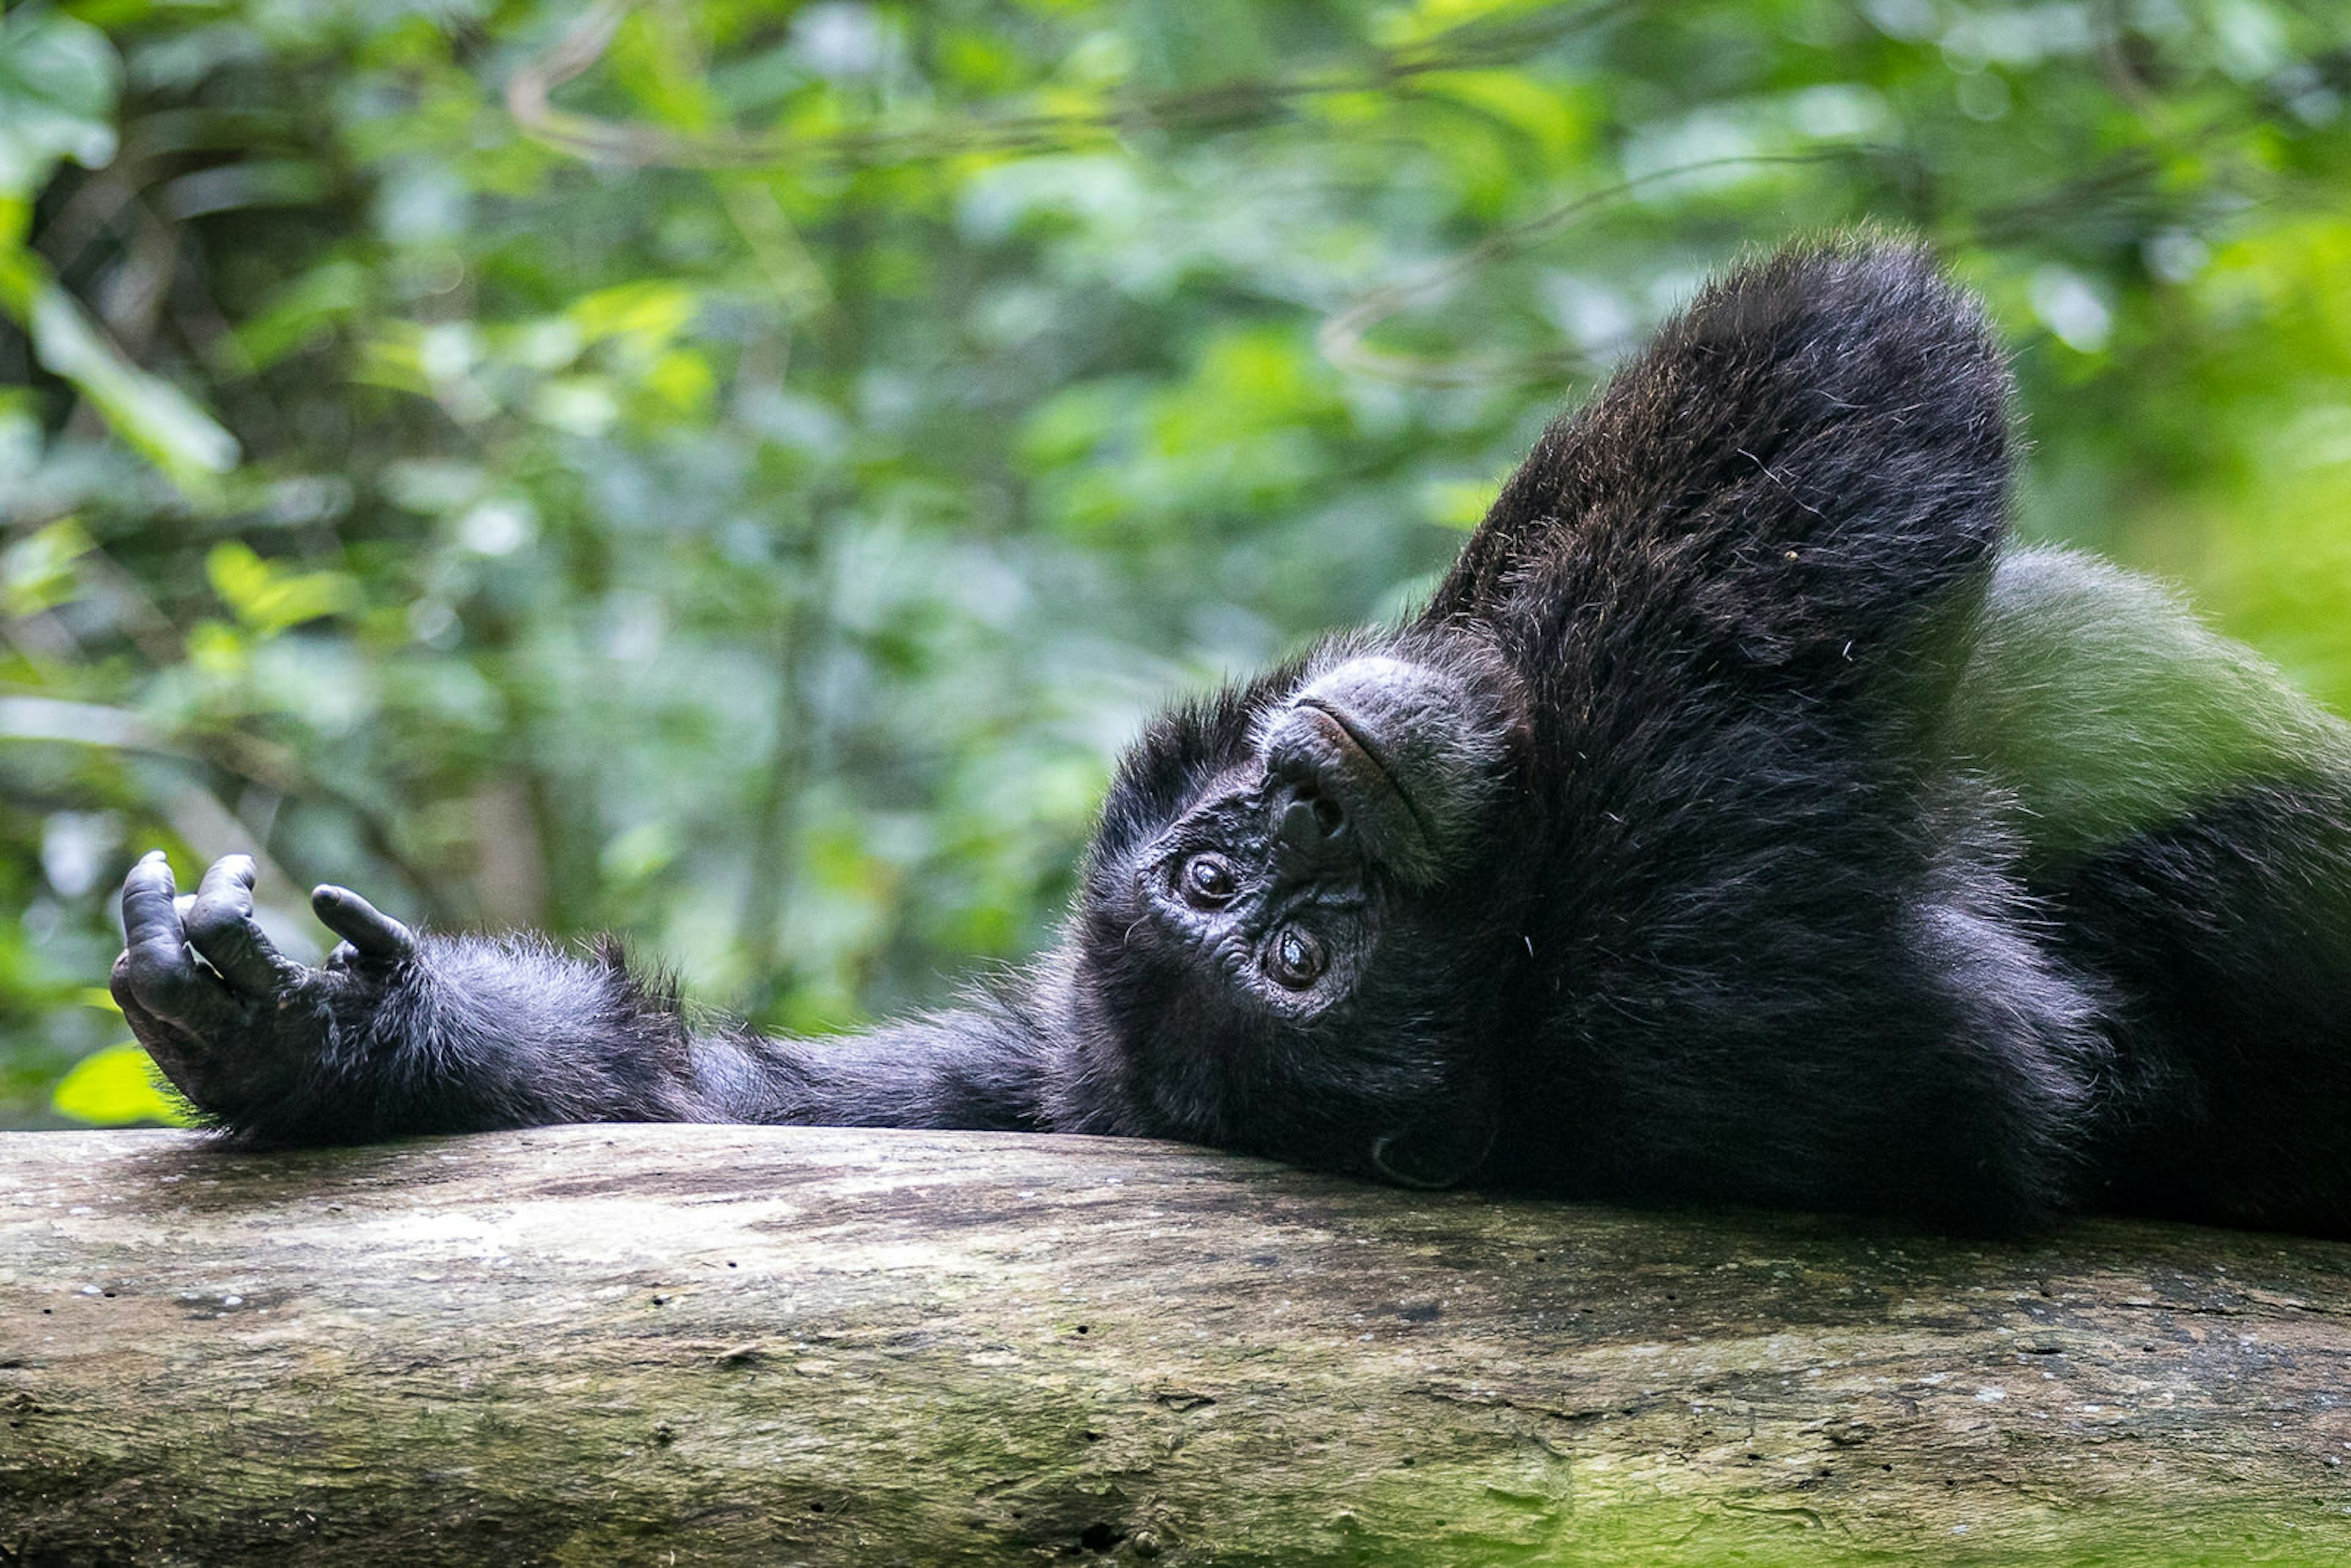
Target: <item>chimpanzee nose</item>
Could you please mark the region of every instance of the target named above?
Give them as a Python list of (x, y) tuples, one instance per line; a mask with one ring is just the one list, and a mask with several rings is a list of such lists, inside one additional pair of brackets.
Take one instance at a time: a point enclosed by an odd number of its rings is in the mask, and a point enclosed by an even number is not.
[(1308, 786), (1299, 786), (1276, 808), (1275, 834), (1289, 848), (1302, 854), (1315, 854), (1339, 835), (1346, 826), (1345, 813), (1336, 801)]

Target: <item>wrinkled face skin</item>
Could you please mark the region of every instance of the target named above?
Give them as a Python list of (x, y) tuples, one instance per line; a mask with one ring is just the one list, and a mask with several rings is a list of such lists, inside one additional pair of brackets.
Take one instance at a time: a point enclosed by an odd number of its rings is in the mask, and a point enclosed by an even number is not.
[(1134, 1129), (1424, 1186), (1447, 1186), (1474, 1175), (1493, 1140), (1495, 1011), (1520, 956), (1508, 873), (1523, 740), (1516, 681), (1480, 642), (1430, 639), (1333, 649), (1159, 722), (1124, 758), (1094, 849), (1077, 923), (1082, 993), (1098, 1011), (1092, 1031), (1149, 1120)]

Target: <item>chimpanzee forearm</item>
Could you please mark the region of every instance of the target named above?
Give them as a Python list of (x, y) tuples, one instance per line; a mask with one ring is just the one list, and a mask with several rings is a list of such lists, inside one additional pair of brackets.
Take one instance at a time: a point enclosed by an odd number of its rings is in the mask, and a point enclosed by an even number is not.
[[(610, 944), (583, 960), (529, 938), (425, 938), (360, 1031), (359, 1069), (372, 1080), (375, 1127), (334, 1129), (332, 1136), (599, 1121), (666, 1121), (1019, 1129), (1039, 1127), (1042, 1048), (1005, 1008), (986, 1005), (938, 1019), (894, 1024), (874, 1032), (810, 1040), (776, 1040), (740, 1025), (695, 1032), (667, 985), (642, 981)], [(321, 1106), (354, 1104), (350, 1083), (319, 1083)]]
[(1053, 1131), (1065, 1120), (1050, 1111), (1052, 1049), (1010, 1009), (988, 998), (972, 1007), (935, 1017), (891, 1023), (871, 1031), (810, 1040), (778, 1040), (742, 1028), (693, 1039), (691, 1045), (695, 1115), (703, 1120), (768, 1124)]

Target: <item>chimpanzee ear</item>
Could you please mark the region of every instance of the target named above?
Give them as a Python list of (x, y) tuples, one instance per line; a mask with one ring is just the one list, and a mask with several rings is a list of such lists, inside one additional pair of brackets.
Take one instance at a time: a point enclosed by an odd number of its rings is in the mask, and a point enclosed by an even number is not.
[(1432, 619), (1496, 614), (1530, 594), (1662, 611), (1721, 656), (1782, 667), (1826, 652), (1840, 660), (1907, 622), (1922, 605), (1981, 575), (2003, 530), (2009, 459), (2008, 372), (1978, 302), (1946, 278), (1921, 246), (1861, 235), (1790, 249), (1714, 281), (1582, 410), (1555, 421), (1499, 498), (1428, 612)]

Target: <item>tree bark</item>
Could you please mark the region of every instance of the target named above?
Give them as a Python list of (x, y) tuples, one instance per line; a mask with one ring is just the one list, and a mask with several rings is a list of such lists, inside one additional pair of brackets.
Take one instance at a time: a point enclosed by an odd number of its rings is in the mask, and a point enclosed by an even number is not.
[(2351, 1247), (2275, 1236), (2099, 1220), (2020, 1245), (1950, 1239), (1827, 1217), (1669, 1213), (1393, 1190), (1157, 1144), (1071, 1137), (670, 1126), (562, 1128), (345, 1150), (241, 1155), (179, 1133), (11, 1134), (0, 1151), (0, 1562), (993, 1563), (1059, 1557), (1241, 1564), (1792, 1562), (1899, 1551), (1936, 1562), (2336, 1560), (2351, 1552)]

